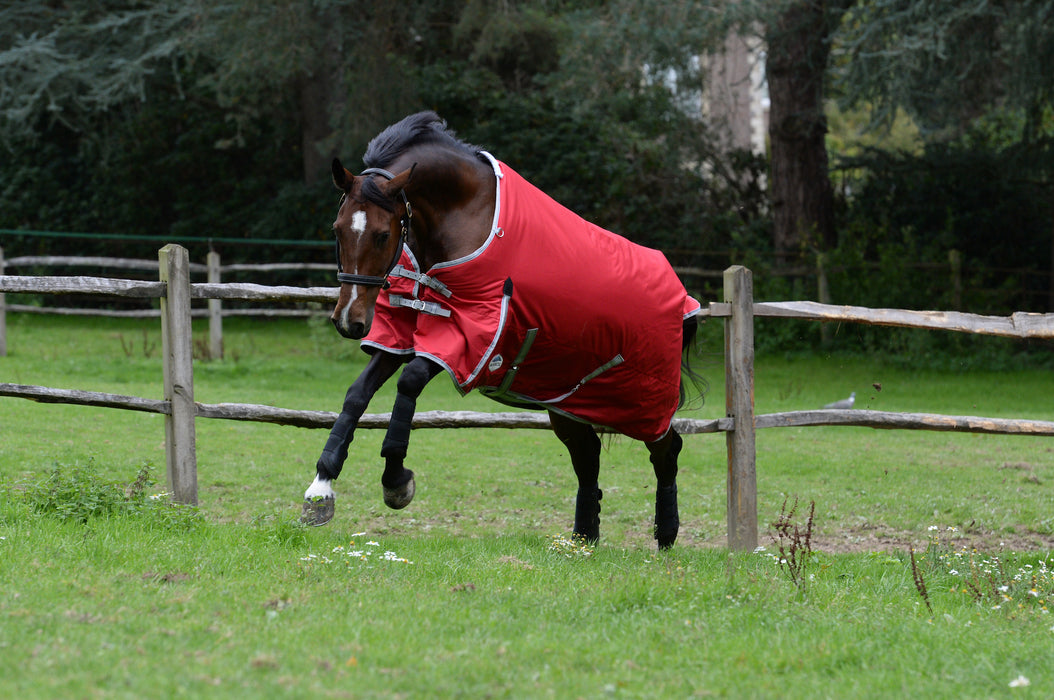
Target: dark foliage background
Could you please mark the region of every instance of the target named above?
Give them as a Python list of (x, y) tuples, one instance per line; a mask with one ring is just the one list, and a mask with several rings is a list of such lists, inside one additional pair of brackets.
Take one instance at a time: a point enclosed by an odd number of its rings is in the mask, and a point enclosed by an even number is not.
[[(768, 189), (771, 173), (766, 156), (731, 150), (698, 105), (708, 77), (699, 56), (720, 49), (731, 28), (747, 34), (757, 21), (774, 26), (803, 3), (595, 2), (410, 0), (395, 5), (345, 0), (282, 0), (262, 6), (244, 0), (55, 2), (0, 5), (0, 243), (9, 257), (31, 254), (96, 254), (154, 258), (160, 241), (185, 243), (198, 261), (211, 246), (228, 262), (329, 261), (335, 193), (328, 181), (328, 159), (337, 154), (353, 169), (369, 138), (391, 122), (419, 109), (435, 109), (466, 140), (486, 147), (575, 211), (638, 242), (663, 249), (675, 265), (718, 270), (736, 262), (754, 269), (757, 299), (816, 298), (816, 256), (823, 254), (833, 302), (877, 307), (950, 308), (993, 314), (1053, 311), (1054, 221), (1051, 74), (1039, 65), (1051, 54), (1051, 2), (978, 3), (944, 10), (905, 0), (838, 6), (828, 73), (829, 92), (844, 103), (874, 107), (874, 129), (888, 123), (893, 107), (904, 107), (922, 127), (922, 146), (910, 152), (876, 148), (853, 155), (829, 154), (836, 180), (834, 244), (803, 236), (796, 249), (776, 251)], [(834, 346), (926, 352), (876, 330), (834, 335)], [(808, 348), (820, 342), (815, 326), (786, 325), (765, 335), (773, 349)], [(706, 299), (720, 295), (720, 280), (694, 277), (685, 282)], [(961, 255), (962, 289), (955, 289), (949, 267), (951, 250)], [(970, 79), (957, 89), (940, 77), (955, 66)], [(52, 237), (20, 232), (84, 232), (92, 237)], [(282, 274), (266, 282), (297, 283), (298, 275)]]

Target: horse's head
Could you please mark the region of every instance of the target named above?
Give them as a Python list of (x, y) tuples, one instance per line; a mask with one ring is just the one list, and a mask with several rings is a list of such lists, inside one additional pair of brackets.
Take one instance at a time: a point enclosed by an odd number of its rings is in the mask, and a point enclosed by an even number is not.
[(394, 175), (385, 171), (370, 169), (360, 176), (354, 176), (335, 159), (332, 165), (334, 184), (344, 192), (333, 229), (336, 240), (340, 294), (331, 319), (342, 336), (353, 339), (361, 339), (369, 332), (379, 291), (387, 286), (387, 277), (398, 260), (409, 224), (410, 208), (402, 192), (413, 169)]

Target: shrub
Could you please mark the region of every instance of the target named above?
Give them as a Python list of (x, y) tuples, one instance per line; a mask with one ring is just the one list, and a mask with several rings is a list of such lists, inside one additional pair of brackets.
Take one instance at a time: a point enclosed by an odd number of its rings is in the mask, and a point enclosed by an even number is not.
[(68, 467), (57, 464), (47, 476), (23, 490), (23, 498), (34, 514), (56, 517), (61, 520), (85, 523), (94, 518), (135, 515), (147, 515), (167, 526), (179, 525), (184, 527), (200, 519), (197, 509), (172, 503), (167, 494), (149, 494), (148, 489), (156, 483), (151, 476), (152, 466), (145, 463), (131, 482), (125, 485), (104, 480), (99, 477), (93, 461), (89, 460), (87, 464)]

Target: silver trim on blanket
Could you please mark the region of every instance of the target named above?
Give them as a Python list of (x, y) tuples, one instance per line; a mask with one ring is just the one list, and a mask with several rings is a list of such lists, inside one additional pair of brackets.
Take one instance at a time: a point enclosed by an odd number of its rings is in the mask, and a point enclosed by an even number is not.
[(491, 244), (497, 238), (504, 236), (504, 232), (498, 225), (501, 208), (501, 188), (500, 181), (504, 176), (501, 171), (499, 162), (490, 154), (481, 150), (480, 155), (486, 157), (494, 169), (496, 179), (495, 186), (495, 207), (491, 230), (487, 238), (481, 246), (474, 251), (463, 257), (448, 261), (434, 264), (431, 269), (432, 271), (459, 265), (479, 257)]
[(497, 329), (490, 344), (481, 358), (479, 362), (472, 372), (460, 386), (470, 385), (476, 377), (488, 363), (492, 355), (495, 350), (502, 335), (508, 318), (508, 309), (511, 299), (511, 294), (503, 294), (501, 304), (500, 315)]

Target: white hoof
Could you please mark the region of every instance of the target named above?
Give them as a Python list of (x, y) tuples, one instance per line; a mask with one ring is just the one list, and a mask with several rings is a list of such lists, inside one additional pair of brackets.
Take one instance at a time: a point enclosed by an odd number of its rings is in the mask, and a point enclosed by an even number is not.
[(329, 480), (323, 479), (316, 475), (315, 479), (304, 494), (304, 501), (302, 509), (301, 522), (308, 525), (319, 526), (326, 524), (334, 517), (335, 509), (335, 499), (336, 495)]

